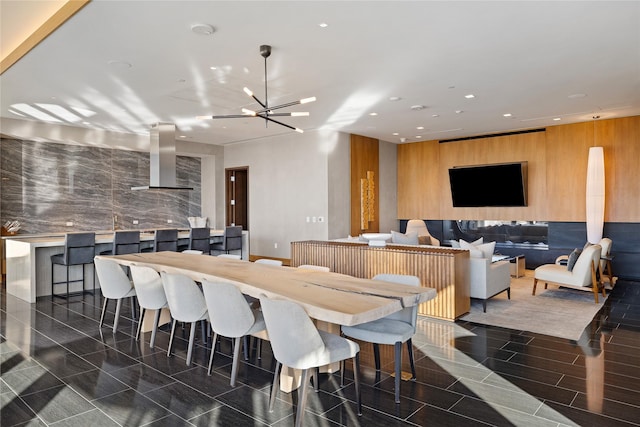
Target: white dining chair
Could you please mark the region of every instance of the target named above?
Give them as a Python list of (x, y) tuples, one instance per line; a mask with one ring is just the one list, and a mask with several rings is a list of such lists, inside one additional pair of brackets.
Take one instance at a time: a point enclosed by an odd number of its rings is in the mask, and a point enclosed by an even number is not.
[(236, 254), (220, 254), (216, 257), (223, 258), (239, 260), (241, 259), (241, 256)]
[[(380, 371), (380, 361), (379, 344), (394, 345), (395, 369), (395, 402), (400, 404), (400, 387), (402, 356), (402, 344), (406, 341), (412, 374), (412, 380), (416, 380), (416, 374), (413, 355), (412, 338), (416, 331), (417, 313), (418, 305), (413, 305), (380, 319), (352, 326), (342, 326), (341, 330), (344, 335), (351, 338), (372, 343), (374, 350), (374, 357), (377, 375)], [(420, 286), (420, 280), (417, 276), (393, 274), (378, 274), (372, 279), (382, 281), (403, 284), (413, 286)]]
[[(132, 297), (136, 297), (136, 291), (122, 267), (114, 261), (106, 259), (95, 258), (94, 263), (101, 290), (104, 300), (100, 320), (99, 327), (102, 328), (104, 321), (108, 299), (115, 299), (117, 302), (113, 325), (114, 334), (117, 330), (122, 302), (122, 298)], [(132, 313), (135, 308), (132, 301)]]
[(281, 266), (283, 265), (283, 262), (280, 260), (271, 259), (265, 258), (260, 258), (255, 261), (255, 263), (260, 264), (270, 265)]
[(266, 330), (264, 319), (262, 313), (259, 309), (252, 310), (244, 296), (234, 284), (202, 280), (202, 287), (209, 314), (210, 323), (213, 333), (212, 348), (208, 368), (208, 374), (211, 375), (217, 339), (218, 335), (234, 339), (234, 349), (230, 385), (234, 387), (236, 382), (239, 355), (243, 336), (254, 335)]
[[(354, 368), (354, 379), (357, 403), (357, 414), (362, 415), (359, 376), (359, 345), (349, 339), (317, 329), (303, 308), (298, 304), (292, 301), (271, 299), (261, 294), (260, 301), (276, 364), (269, 405), (269, 412), (273, 411), (276, 393), (279, 387), (279, 375), (282, 365), (302, 370), (301, 385), (298, 391), (298, 404), (295, 422), (296, 427), (302, 425), (306, 403), (306, 396), (309, 380), (309, 370), (336, 362), (341, 362), (349, 358), (353, 358)], [(318, 379), (316, 371), (314, 381), (314, 385), (317, 390)], [(344, 378), (344, 367), (341, 363), (342, 379)]]
[(208, 320), (208, 313), (206, 303), (202, 292), (194, 281), (187, 276), (180, 274), (170, 274), (165, 272), (161, 272), (162, 283), (173, 320), (167, 356), (171, 356), (172, 349), (175, 333), (176, 325), (178, 321), (191, 324), (190, 335), (188, 347), (186, 364), (190, 366), (192, 357), (196, 326), (198, 321)]
[(154, 348), (155, 338), (162, 309), (168, 307), (167, 300), (160, 275), (156, 270), (146, 266), (130, 265), (130, 271), (137, 295), (138, 302), (140, 309), (139, 323), (135, 338), (138, 341), (144, 319), (144, 316), (147, 310), (156, 310), (150, 341), (150, 348)]
[(304, 264), (297, 267), (297, 268), (301, 270), (309, 270), (323, 272), (330, 272), (330, 268), (329, 267), (314, 265)]

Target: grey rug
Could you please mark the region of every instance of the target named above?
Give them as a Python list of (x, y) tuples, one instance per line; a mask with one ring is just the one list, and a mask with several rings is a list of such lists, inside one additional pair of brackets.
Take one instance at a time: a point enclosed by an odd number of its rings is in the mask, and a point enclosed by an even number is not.
[(602, 307), (606, 299), (599, 295), (599, 303), (595, 305), (593, 293), (566, 288), (560, 288), (554, 284), (549, 284), (548, 289), (544, 291), (544, 284), (539, 282), (535, 297), (531, 295), (533, 284), (533, 272), (528, 270), (525, 276), (517, 279), (511, 278), (511, 300), (507, 300), (506, 292), (487, 300), (487, 311), (483, 314), (481, 301), (472, 299), (470, 313), (460, 318), (461, 320), (548, 335), (577, 341), (587, 326)]

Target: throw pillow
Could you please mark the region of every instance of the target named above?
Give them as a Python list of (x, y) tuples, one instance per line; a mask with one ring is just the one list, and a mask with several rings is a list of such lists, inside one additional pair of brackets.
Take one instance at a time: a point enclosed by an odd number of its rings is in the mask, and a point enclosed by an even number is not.
[(431, 245), (431, 236), (427, 235), (419, 235), (418, 238), (419, 245)]
[(460, 248), (463, 249), (469, 250), (471, 258), (480, 258), (491, 259), (495, 249), (495, 242), (491, 242), (484, 244), (478, 245), (474, 245), (463, 240), (460, 240)]
[(575, 248), (569, 256), (567, 264), (567, 269), (568, 271), (572, 271), (575, 264), (578, 258), (582, 251), (582, 250)]
[(416, 232), (407, 234), (399, 233), (401, 232), (391, 231), (392, 237), (392, 243), (401, 244), (418, 245), (419, 243), (418, 236)]
[(472, 242), (468, 242), (462, 239), (459, 240), (460, 245), (463, 245), (462, 244), (462, 242), (475, 246), (477, 246), (483, 244), (483, 237), (480, 237), (480, 238)]

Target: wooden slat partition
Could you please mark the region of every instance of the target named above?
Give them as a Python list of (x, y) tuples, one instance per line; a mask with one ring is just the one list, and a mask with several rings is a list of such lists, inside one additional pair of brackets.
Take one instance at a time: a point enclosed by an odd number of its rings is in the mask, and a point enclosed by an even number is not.
[(436, 289), (437, 297), (420, 305), (419, 314), (450, 320), (453, 320), (468, 312), (470, 307), (469, 282), (467, 268), (469, 255), (468, 251), (436, 247), (416, 247), (396, 245), (389, 245), (385, 247), (371, 247), (365, 244), (344, 242), (316, 241), (291, 242), (291, 265), (295, 267), (304, 264), (322, 265), (328, 267), (334, 272), (368, 279), (380, 273), (417, 275), (421, 280), (422, 286)]

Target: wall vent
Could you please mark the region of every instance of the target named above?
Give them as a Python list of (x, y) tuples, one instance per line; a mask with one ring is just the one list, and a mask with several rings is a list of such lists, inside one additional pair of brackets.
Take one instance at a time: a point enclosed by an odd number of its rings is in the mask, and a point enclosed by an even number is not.
[(439, 143), (444, 143), (461, 141), (479, 139), (498, 137), (530, 133), (545, 132), (547, 128), (540, 128), (536, 129), (532, 129), (519, 131), (515, 131), (502, 133), (490, 134), (475, 136), (463, 137), (444, 140), (439, 140)]

